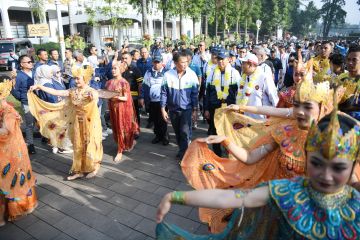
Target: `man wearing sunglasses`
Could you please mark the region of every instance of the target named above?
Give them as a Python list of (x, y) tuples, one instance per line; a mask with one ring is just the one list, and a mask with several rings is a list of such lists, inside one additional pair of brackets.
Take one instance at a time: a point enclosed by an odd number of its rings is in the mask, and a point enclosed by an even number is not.
[(92, 46), (89, 48), (90, 56), (87, 58), (89, 63), (94, 69), (98, 68), (99, 64), (97, 52), (98, 54), (98, 52), (97, 48), (94, 46)]
[(34, 78), (33, 63), (31, 59), (27, 55), (23, 55), (19, 57), (20, 71), (17, 72), (16, 81), (15, 85), (11, 93), (15, 98), (21, 102), (21, 107), (24, 112), (24, 120), (26, 128), (26, 140), (28, 147), (28, 151), (30, 155), (36, 153), (35, 148), (33, 142), (33, 138), (34, 118), (30, 112), (28, 104), (27, 92), (32, 85), (34, 85)]

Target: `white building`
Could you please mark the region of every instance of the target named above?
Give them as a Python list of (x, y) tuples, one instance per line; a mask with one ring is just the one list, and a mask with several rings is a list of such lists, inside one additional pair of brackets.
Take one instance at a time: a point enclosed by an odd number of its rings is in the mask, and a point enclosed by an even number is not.
[[(75, 32), (79, 32), (85, 39), (88, 42), (94, 43), (98, 47), (102, 47), (106, 41), (112, 40), (112, 32), (110, 26), (104, 25), (107, 18), (98, 13), (95, 19), (104, 22), (99, 26), (92, 27), (87, 24), (89, 18), (85, 12), (85, 6), (93, 9), (97, 9), (105, 4), (102, 0), (91, 1), (85, 0), (73, 0), (69, 6), (65, 5), (60, 5), (65, 36), (70, 34), (70, 27)], [(28, 38), (27, 28), (27, 24), (35, 23), (34, 17), (26, 0), (0, 0), (0, 11), (1, 15), (0, 30), (0, 38)], [(132, 20), (132, 24), (126, 28), (122, 27), (118, 28), (115, 32), (115, 39), (120, 38), (120, 45), (125, 38), (131, 41), (141, 40), (141, 31), (142, 17), (140, 13), (129, 4), (125, 2), (120, 5), (124, 10), (119, 18)], [(58, 42), (58, 31), (55, 4), (46, 0), (45, 8), (46, 22), (48, 23), (50, 31), (50, 37), (46, 38), (41, 38), (43, 42), (49, 41)], [(156, 9), (156, 6), (152, 6), (149, 15), (148, 13), (149, 34), (155, 37), (163, 37), (164, 35), (162, 28), (162, 11)], [(180, 25), (179, 18), (173, 18), (166, 21), (166, 35), (174, 39), (178, 39), (180, 35)], [(191, 38), (194, 36), (192, 20), (186, 18), (183, 22), (183, 32)], [(200, 24), (197, 22), (195, 35), (200, 33)], [(29, 38), (34, 42), (39, 42), (40, 38)], [(71, 27), (69, 24), (71, 21)]]

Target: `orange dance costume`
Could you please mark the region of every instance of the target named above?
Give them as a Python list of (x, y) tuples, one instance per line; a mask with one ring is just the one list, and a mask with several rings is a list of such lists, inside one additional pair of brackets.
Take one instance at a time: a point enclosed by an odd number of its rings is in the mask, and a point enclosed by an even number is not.
[[(271, 118), (264, 122), (259, 122), (247, 117), (242, 114), (224, 109), (218, 109), (215, 115), (215, 124), (218, 134), (227, 136), (229, 140), (238, 146), (244, 148), (250, 152), (255, 149), (262, 148), (264, 145), (276, 143), (277, 147), (266, 155), (263, 159), (253, 164), (246, 164), (235, 159), (230, 155), (228, 159), (218, 157), (208, 149), (207, 144), (201, 143), (194, 141), (189, 147), (188, 151), (185, 155), (181, 165), (184, 174), (188, 181), (195, 189), (223, 188), (252, 188), (263, 182), (275, 179), (289, 178), (305, 175), (305, 163), (306, 159), (305, 155), (304, 146), (308, 130), (299, 130), (296, 120), (277, 118)], [(318, 102), (320, 107), (319, 119), (332, 111), (332, 90), (329, 89), (329, 82), (324, 82), (314, 85), (312, 79), (306, 79), (297, 85), (295, 99), (301, 102), (310, 101)], [(225, 216), (233, 210), (202, 209), (200, 211), (200, 219), (205, 222), (209, 223), (212, 232), (221, 232), (227, 223)]]
[(129, 83), (124, 79), (119, 80), (111, 80), (106, 83), (106, 89), (110, 91), (120, 92), (122, 96), (127, 96), (127, 101), (121, 101), (115, 98), (109, 99), (109, 105), (111, 125), (113, 130), (114, 141), (118, 144), (118, 153), (121, 153), (125, 150), (129, 150), (133, 147), (134, 143), (135, 136), (139, 133), (139, 127), (137, 123), (136, 116), (134, 112), (134, 107), (133, 102), (131, 98), (130, 87)]
[(20, 129), (21, 117), (14, 108), (6, 103), (3, 103), (0, 107), (0, 127), (6, 127), (8, 133), (4, 135), (0, 135), (0, 180), (0, 207), (4, 208), (7, 213), (9, 222), (21, 217), (30, 213), (37, 207), (37, 198), (35, 190), (35, 177), (32, 170), (26, 144), (25, 143)]

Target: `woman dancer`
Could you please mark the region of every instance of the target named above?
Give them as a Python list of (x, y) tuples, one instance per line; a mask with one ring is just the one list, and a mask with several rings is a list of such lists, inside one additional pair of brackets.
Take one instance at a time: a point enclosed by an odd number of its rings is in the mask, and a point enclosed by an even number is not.
[(172, 224), (160, 223), (156, 229), (157, 239), (161, 240), (188, 239), (235, 239), (239, 240), (248, 239), (358, 239), (360, 235), (359, 221), (360, 213), (359, 203), (360, 199), (360, 193), (348, 185), (357, 159), (359, 159), (360, 127), (356, 120), (345, 114), (334, 111), (332, 115), (324, 118), (317, 124), (313, 122), (306, 140), (307, 177), (298, 177), (291, 179), (273, 180), (254, 189), (245, 191), (239, 189), (225, 190), (206, 190), (187, 192), (174, 192), (166, 194), (159, 206), (156, 218), (157, 222), (161, 222), (173, 203), (210, 208), (241, 208), (234, 212), (230, 222), (222, 233), (204, 236), (193, 235)]
[(130, 87), (129, 83), (123, 78), (121, 74), (126, 70), (126, 63), (122, 62), (114, 61), (112, 68), (112, 74), (114, 78), (106, 83), (106, 89), (110, 91), (118, 92), (122, 95), (109, 99), (109, 105), (111, 125), (112, 127), (114, 139), (118, 146), (118, 152), (114, 160), (116, 162), (120, 162), (122, 159), (122, 152), (127, 150), (131, 150), (134, 146), (136, 144), (135, 137), (139, 132), (139, 127), (137, 123), (136, 116), (134, 113), (134, 108), (133, 103), (131, 98)]
[(1, 79), (0, 84), (0, 172), (1, 176), (0, 185), (0, 226), (4, 226), (6, 222), (5, 219), (5, 213), (9, 221), (13, 221), (20, 217), (31, 213), (37, 207), (37, 199), (35, 189), (35, 177), (33, 174), (28, 154), (27, 147), (24, 141), (20, 128), (21, 118), (17, 111), (11, 106), (5, 100), (10, 93), (13, 85), (12, 81), (10, 80)]
[[(98, 97), (98, 93), (95, 89), (91, 88), (88, 84), (93, 74), (93, 68), (89, 66), (84, 66), (80, 68), (73, 68), (72, 73), (76, 83), (76, 87), (68, 90), (56, 90), (40, 85), (35, 85), (31, 87), (28, 95), (30, 109), (32, 114), (39, 122), (41, 134), (50, 139), (51, 145), (61, 148), (66, 147), (66, 137), (69, 136), (74, 148), (73, 163), (70, 172), (71, 176), (66, 179), (71, 180), (83, 177), (86, 173), (86, 178), (93, 178), (98, 172), (103, 155), (102, 138), (102, 131), (99, 112), (97, 107)], [(52, 95), (57, 96), (65, 97), (64, 101), (57, 103), (47, 103), (38, 98), (32, 91), (37, 90), (41, 90)]]
[[(297, 89), (294, 99), (294, 110), (273, 108), (270, 112), (282, 114), (289, 119), (279, 118), (271, 119), (265, 122), (258, 123), (239, 113), (230, 112), (226, 109), (220, 109), (215, 118), (218, 135), (196, 140), (190, 145), (181, 165), (184, 175), (192, 186), (196, 189), (221, 188), (230, 188), (234, 187), (251, 188), (262, 182), (274, 179), (289, 178), (305, 175), (305, 153), (303, 148), (307, 133), (313, 119), (317, 121), (332, 110), (333, 100), (333, 90), (329, 90), (329, 82), (324, 82), (314, 85), (312, 78), (307, 78), (297, 85)], [(223, 218), (226, 214), (223, 210), (217, 211), (210, 209), (200, 209), (200, 220), (209, 223), (212, 232), (221, 232), (227, 221)], [(228, 159), (216, 157), (206, 145), (211, 143), (222, 143), (232, 156)], [(252, 126), (239, 129), (242, 125), (246, 127), (249, 122)]]

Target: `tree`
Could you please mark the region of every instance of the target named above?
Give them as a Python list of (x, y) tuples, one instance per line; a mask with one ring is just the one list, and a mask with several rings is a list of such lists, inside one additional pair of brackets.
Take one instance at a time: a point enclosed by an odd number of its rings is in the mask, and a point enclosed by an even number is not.
[[(94, 7), (97, 1), (93, 0), (93, 2), (88, 5), (85, 10), (88, 16), (88, 25), (92, 26), (96, 26), (100, 23), (104, 25), (109, 25), (111, 29), (110, 34), (114, 40), (115, 38), (115, 30), (121, 27), (125, 27), (129, 26), (132, 22), (132, 20), (121, 18), (119, 17), (125, 13), (121, 3), (116, 0), (104, 0), (106, 4), (101, 6)], [(121, 36), (117, 36), (119, 37), (119, 42)]]
[(140, 11), (142, 15), (142, 22), (141, 27), (142, 25), (142, 31), (143, 35), (147, 34), (149, 33), (148, 22), (148, 16), (147, 18), (148, 12), (148, 0), (128, 0), (128, 1), (132, 6)]
[(311, 29), (312, 26), (316, 25), (316, 24), (320, 17), (319, 13), (319, 9), (317, 9), (313, 1), (310, 1), (306, 7), (305, 10), (297, 11), (296, 14), (293, 14), (293, 22), (292, 26), (290, 30), (296, 35), (300, 35), (304, 36), (308, 34), (308, 33)]
[(41, 23), (42, 23), (46, 22), (45, 13), (45, 4), (44, 0), (27, 0), (27, 2), (31, 11), (35, 17), (39, 19)]
[(328, 37), (330, 30), (333, 25), (337, 25), (345, 23), (345, 18), (347, 14), (342, 8), (345, 4), (345, 0), (323, 0), (321, 1), (325, 3), (324, 4), (320, 10), (321, 16), (323, 20), (323, 30), (322, 32), (324, 37)]

